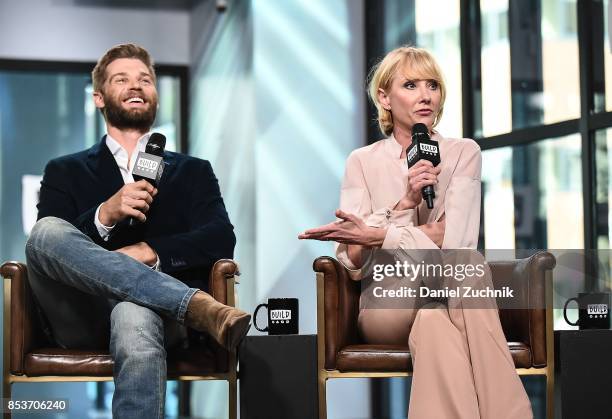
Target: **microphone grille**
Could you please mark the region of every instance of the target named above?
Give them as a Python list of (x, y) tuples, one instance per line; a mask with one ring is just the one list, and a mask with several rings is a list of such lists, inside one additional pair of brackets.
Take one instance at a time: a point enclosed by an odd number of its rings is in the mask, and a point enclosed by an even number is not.
[(148, 141), (145, 151), (150, 154), (162, 156), (165, 148), (166, 142), (166, 137), (159, 133), (152, 133)]
[(429, 131), (426, 125), (422, 123), (416, 123), (418, 124), (414, 124), (412, 128), (412, 133), (413, 137), (415, 134), (429, 134)]

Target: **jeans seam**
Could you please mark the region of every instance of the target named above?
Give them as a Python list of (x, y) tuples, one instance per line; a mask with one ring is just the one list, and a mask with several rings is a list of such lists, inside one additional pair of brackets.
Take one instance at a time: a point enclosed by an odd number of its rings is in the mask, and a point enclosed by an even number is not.
[[(158, 391), (158, 418), (163, 419), (165, 415), (164, 407), (165, 403), (165, 395), (164, 382), (167, 378), (162, 375), (161, 367), (161, 363), (157, 363), (158, 371), (158, 382), (159, 386)], [(163, 362), (165, 363), (166, 361), (164, 358)], [(162, 388), (164, 390), (162, 393)]]
[(184, 324), (185, 320), (186, 312), (189, 301), (198, 290), (198, 289), (194, 288), (190, 288), (185, 295), (180, 303), (177, 315), (177, 319), (180, 324)]

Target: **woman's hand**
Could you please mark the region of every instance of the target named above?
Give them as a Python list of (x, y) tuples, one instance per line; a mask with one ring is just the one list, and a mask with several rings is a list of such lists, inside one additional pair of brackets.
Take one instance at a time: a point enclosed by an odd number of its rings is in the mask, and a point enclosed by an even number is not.
[(438, 184), (437, 177), (442, 169), (440, 165), (434, 167), (430, 161), (422, 159), (408, 170), (408, 181), (407, 190), (405, 195), (394, 208), (394, 210), (401, 210), (412, 209), (419, 205), (422, 200), (422, 189), (426, 186)]
[(386, 229), (367, 226), (360, 218), (353, 214), (346, 213), (340, 210), (336, 210), (336, 215), (340, 220), (318, 227), (307, 230), (298, 236), (299, 239), (308, 239), (326, 241), (334, 241), (341, 243), (352, 245), (359, 245), (371, 247), (378, 247), (382, 245), (386, 234)]
[(422, 225), (417, 227), (419, 229), (425, 233), (430, 240), (436, 244), (440, 249), (443, 243), (445, 231), (445, 220), (443, 219), (440, 221)]

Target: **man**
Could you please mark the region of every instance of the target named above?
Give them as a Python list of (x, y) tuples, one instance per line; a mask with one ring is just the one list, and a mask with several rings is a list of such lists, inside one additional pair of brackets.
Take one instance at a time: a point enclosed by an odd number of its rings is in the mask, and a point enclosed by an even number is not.
[(155, 72), (148, 52), (132, 43), (111, 48), (98, 62), (92, 73), (95, 105), (104, 114), (107, 132), (100, 143), (87, 150), (52, 160), (47, 165), (41, 185), (38, 220), (26, 245), (29, 280), (32, 290), (48, 326), (50, 337), (63, 348), (109, 348), (114, 361), (115, 393), (113, 399), (113, 418), (163, 418), (166, 380), (166, 347), (176, 343), (183, 324), (208, 334), (228, 350), (234, 350), (250, 326), (250, 315), (240, 310), (220, 304), (204, 291), (210, 269), (217, 259), (232, 258), (235, 238), (212, 168), (207, 161), (175, 153), (164, 152), (165, 167), (157, 189), (145, 180), (134, 182), (132, 171), (138, 152), (145, 150), (158, 105)]

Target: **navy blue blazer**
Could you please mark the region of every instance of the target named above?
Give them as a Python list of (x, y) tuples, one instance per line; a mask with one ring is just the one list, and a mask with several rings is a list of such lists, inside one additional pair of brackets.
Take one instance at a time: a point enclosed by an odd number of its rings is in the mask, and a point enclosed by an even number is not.
[(162, 271), (194, 287), (207, 289), (209, 271), (216, 260), (223, 258), (232, 258), (236, 239), (220, 193), (218, 182), (208, 161), (177, 153), (164, 151), (165, 168), (158, 187), (158, 191), (148, 212), (146, 222), (130, 226), (126, 220), (115, 227), (108, 241), (102, 240), (94, 223), (96, 208), (120, 189), (124, 184), (119, 168), (103, 137), (102, 141), (87, 150), (54, 159), (47, 164), (41, 184), (38, 219), (48, 216), (59, 217), (71, 223), (96, 243), (109, 250), (144, 241), (159, 254)]

